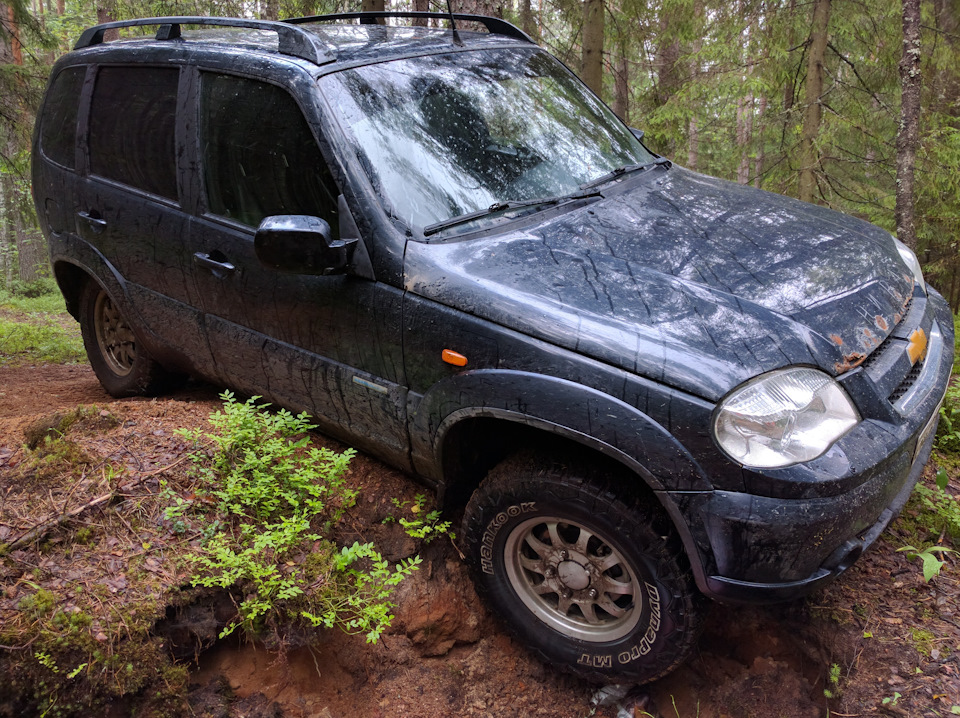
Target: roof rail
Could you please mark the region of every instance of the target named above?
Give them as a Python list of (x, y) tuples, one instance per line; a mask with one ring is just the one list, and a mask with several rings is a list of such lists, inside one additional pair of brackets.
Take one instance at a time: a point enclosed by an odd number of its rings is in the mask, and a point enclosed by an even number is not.
[(430, 12), (417, 12), (375, 11), (373, 12), (354, 12), (293, 18), (287, 19), (282, 22), (294, 25), (310, 22), (331, 21), (349, 19), (360, 19), (362, 24), (372, 24), (377, 18), (394, 18), (460, 20), (470, 22), (476, 22), (484, 25), (489, 33), (507, 36), (534, 44), (534, 40), (519, 28), (509, 22), (499, 18), (487, 16), (470, 14)]
[(171, 40), (180, 38), (180, 25), (201, 25), (223, 27), (238, 27), (272, 31), (278, 34), (278, 48), (280, 53), (304, 59), (319, 65), (332, 62), (335, 58), (317, 36), (290, 23), (233, 18), (219, 18), (196, 16), (177, 16), (134, 19), (101, 24), (85, 30), (73, 48), (79, 49), (103, 43), (106, 30), (129, 27), (158, 25), (156, 40)]

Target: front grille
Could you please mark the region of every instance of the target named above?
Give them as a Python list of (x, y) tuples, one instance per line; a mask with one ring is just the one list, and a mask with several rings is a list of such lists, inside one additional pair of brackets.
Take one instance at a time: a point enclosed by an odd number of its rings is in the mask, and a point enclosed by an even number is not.
[(891, 348), (894, 344), (891, 340), (891, 336), (888, 336), (861, 364), (864, 370), (868, 369), (879, 361), (884, 356), (885, 352)]
[[(895, 346), (896, 342), (892, 340), (894, 331), (884, 339), (884, 340), (866, 359), (861, 365), (866, 370), (879, 361), (884, 355), (886, 351)], [(909, 316), (911, 306), (913, 302), (913, 297), (912, 295), (902, 309), (900, 322), (902, 322)]]
[(891, 403), (895, 403), (907, 393), (919, 377), (923, 368), (924, 360), (916, 362), (901, 382), (887, 398)]

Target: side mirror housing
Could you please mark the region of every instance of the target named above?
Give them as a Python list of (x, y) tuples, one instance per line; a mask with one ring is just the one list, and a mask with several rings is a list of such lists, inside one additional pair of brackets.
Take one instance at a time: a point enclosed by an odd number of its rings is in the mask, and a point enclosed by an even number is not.
[(631, 127), (630, 130), (633, 135), (634, 135), (636, 139), (642, 141), (645, 134), (643, 130)]
[(304, 215), (277, 215), (265, 218), (259, 226), (254, 238), (254, 246), (257, 257), (264, 266), (282, 272), (311, 275), (344, 274), (351, 263), (358, 239), (333, 239), (330, 225), (319, 217)]

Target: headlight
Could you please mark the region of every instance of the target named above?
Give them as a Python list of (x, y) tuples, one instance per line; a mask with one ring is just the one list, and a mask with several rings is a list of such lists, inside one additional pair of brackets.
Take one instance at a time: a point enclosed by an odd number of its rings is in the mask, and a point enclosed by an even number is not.
[(926, 293), (926, 287), (920, 264), (916, 255), (908, 246), (894, 237), (894, 241), (901, 258), (922, 290)]
[(814, 369), (796, 367), (765, 374), (743, 385), (724, 400), (715, 414), (713, 427), (715, 440), (729, 456), (742, 465), (759, 468), (775, 468), (813, 459), (821, 455), (838, 439), (859, 421), (858, 412), (840, 385), (825, 373)]

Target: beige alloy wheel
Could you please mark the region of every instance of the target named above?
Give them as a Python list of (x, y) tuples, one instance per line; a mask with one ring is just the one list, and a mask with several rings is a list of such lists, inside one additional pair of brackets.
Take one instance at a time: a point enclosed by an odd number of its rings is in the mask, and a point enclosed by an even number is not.
[(508, 578), (523, 604), (543, 622), (570, 638), (591, 642), (608, 642), (617, 640), (633, 631), (641, 617), (643, 597), (642, 586), (635, 571), (620, 553), (588, 528), (570, 520), (553, 517), (536, 517), (517, 525), (509, 534), (504, 545), (504, 562)]
[(129, 375), (133, 369), (136, 359), (136, 338), (122, 315), (106, 292), (101, 290), (96, 299), (94, 309), (94, 323), (96, 338), (101, 354), (111, 371), (121, 377)]

